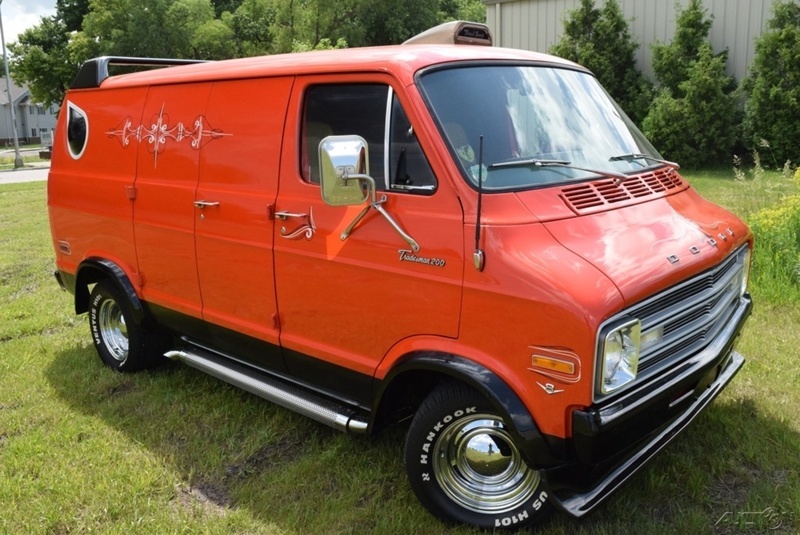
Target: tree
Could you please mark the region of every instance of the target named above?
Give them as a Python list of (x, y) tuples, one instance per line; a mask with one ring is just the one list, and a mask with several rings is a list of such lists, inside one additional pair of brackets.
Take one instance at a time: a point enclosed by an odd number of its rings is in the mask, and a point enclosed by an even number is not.
[(401, 43), (413, 36), (439, 23), (438, 12), (439, 3), (426, 0), (400, 0), (389, 2), (382, 0), (359, 0), (356, 12), (356, 17), (364, 29), (364, 45), (371, 46)]
[(57, 16), (51, 17), (42, 17), (38, 26), (26, 30), (20, 35), (17, 43), (10, 44), (8, 48), (12, 55), (9, 64), (15, 82), (28, 87), (34, 100), (48, 106), (61, 103), (65, 92), (74, 77), (80, 62), (75, 62), (68, 51), (69, 35), (65, 25)]
[(689, 78), (689, 70), (699, 55), (701, 47), (708, 39), (708, 35), (713, 23), (713, 18), (706, 18), (706, 10), (702, 7), (701, 0), (691, 0), (688, 6), (679, 12), (676, 22), (676, 29), (675, 36), (672, 42), (668, 44), (658, 43), (652, 45), (653, 59), (653, 71), (661, 86), (670, 90), (673, 96), (680, 97), (681, 93), (680, 84)]
[(652, 99), (652, 86), (636, 66), (635, 53), (639, 46), (632, 39), (627, 22), (624, 18), (617, 0), (607, 0), (602, 9), (595, 8), (592, 0), (581, 0), (579, 8), (568, 13), (564, 26), (565, 33), (559, 42), (550, 49), (551, 53), (581, 64), (591, 70), (602, 84), (635, 122), (640, 124), (647, 112)]
[(737, 141), (737, 127), (741, 116), (733, 93), (735, 86), (733, 79), (726, 74), (727, 51), (715, 55), (707, 36), (712, 24), (701, 4), (701, 0), (691, 0), (687, 7), (678, 14), (675, 38), (672, 43), (654, 45), (653, 69), (661, 86), (659, 93), (642, 125), (644, 132), (666, 157), (694, 167), (720, 163), (728, 160)]
[(272, 29), (276, 18), (276, 10), (271, 0), (244, 0), (228, 19), (223, 14), (223, 21), (232, 29), (238, 49), (238, 55), (246, 57), (268, 54), (272, 51), (273, 33)]
[(768, 25), (768, 29), (756, 40), (756, 52), (748, 77), (742, 82), (742, 90), (746, 95), (744, 128), (744, 141), (751, 149), (759, 147), (763, 139), (767, 141), (777, 162), (791, 161), (800, 163), (800, 146), (797, 141), (800, 137), (800, 7), (796, 2), (776, 2), (773, 7), (773, 16)]

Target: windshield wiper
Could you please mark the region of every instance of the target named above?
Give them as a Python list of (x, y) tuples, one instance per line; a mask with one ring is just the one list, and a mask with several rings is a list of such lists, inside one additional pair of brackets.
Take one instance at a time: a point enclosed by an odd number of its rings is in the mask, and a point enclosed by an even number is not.
[(511, 167), (528, 167), (530, 166), (543, 168), (548, 167), (558, 167), (584, 171), (612, 179), (618, 184), (628, 178), (628, 175), (606, 170), (600, 170), (572, 165), (570, 161), (562, 160), (536, 159), (516, 159), (496, 163), (489, 165), (488, 169)]
[(630, 153), (611, 157), (608, 161), (624, 161), (629, 162), (641, 159), (658, 163), (676, 170), (680, 169), (680, 165), (678, 163), (669, 161), (639, 153)]

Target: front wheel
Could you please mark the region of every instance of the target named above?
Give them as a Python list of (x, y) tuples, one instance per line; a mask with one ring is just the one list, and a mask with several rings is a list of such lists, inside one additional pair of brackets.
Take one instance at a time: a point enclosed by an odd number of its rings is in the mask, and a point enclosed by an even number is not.
[(485, 398), (465, 385), (457, 383), (447, 383), (434, 390), (422, 404), (413, 420), (408, 433), (405, 449), (406, 468), (412, 489), (425, 507), (442, 520), (490, 528), (506, 528), (517, 529), (543, 520), (551, 510), (548, 494), (539, 473), (528, 466), (511, 438), (509, 427)]
[(112, 281), (104, 280), (95, 284), (90, 299), (89, 318), (92, 337), (97, 351), (103, 362), (115, 370), (124, 372), (135, 371), (154, 366), (167, 349), (168, 338), (145, 320), (139, 323), (135, 322), (132, 305)]

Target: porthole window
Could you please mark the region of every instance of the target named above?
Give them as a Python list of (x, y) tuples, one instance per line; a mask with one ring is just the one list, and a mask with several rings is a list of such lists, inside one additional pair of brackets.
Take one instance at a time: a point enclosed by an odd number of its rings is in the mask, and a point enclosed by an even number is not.
[(85, 112), (70, 102), (67, 102), (67, 139), (69, 151), (72, 158), (78, 160), (83, 154), (87, 144), (89, 127), (87, 117)]

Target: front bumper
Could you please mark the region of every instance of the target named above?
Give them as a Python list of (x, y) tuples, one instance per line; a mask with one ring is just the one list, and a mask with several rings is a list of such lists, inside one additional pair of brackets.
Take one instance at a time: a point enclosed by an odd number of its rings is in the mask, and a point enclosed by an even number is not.
[(543, 472), (557, 504), (567, 513), (575, 517), (585, 516), (618, 488), (679, 433), (718, 396), (744, 364), (744, 357), (733, 349), (746, 319), (752, 310), (752, 301), (746, 295), (727, 326), (706, 349), (666, 373), (607, 403), (573, 413), (571, 444), (575, 462)]

